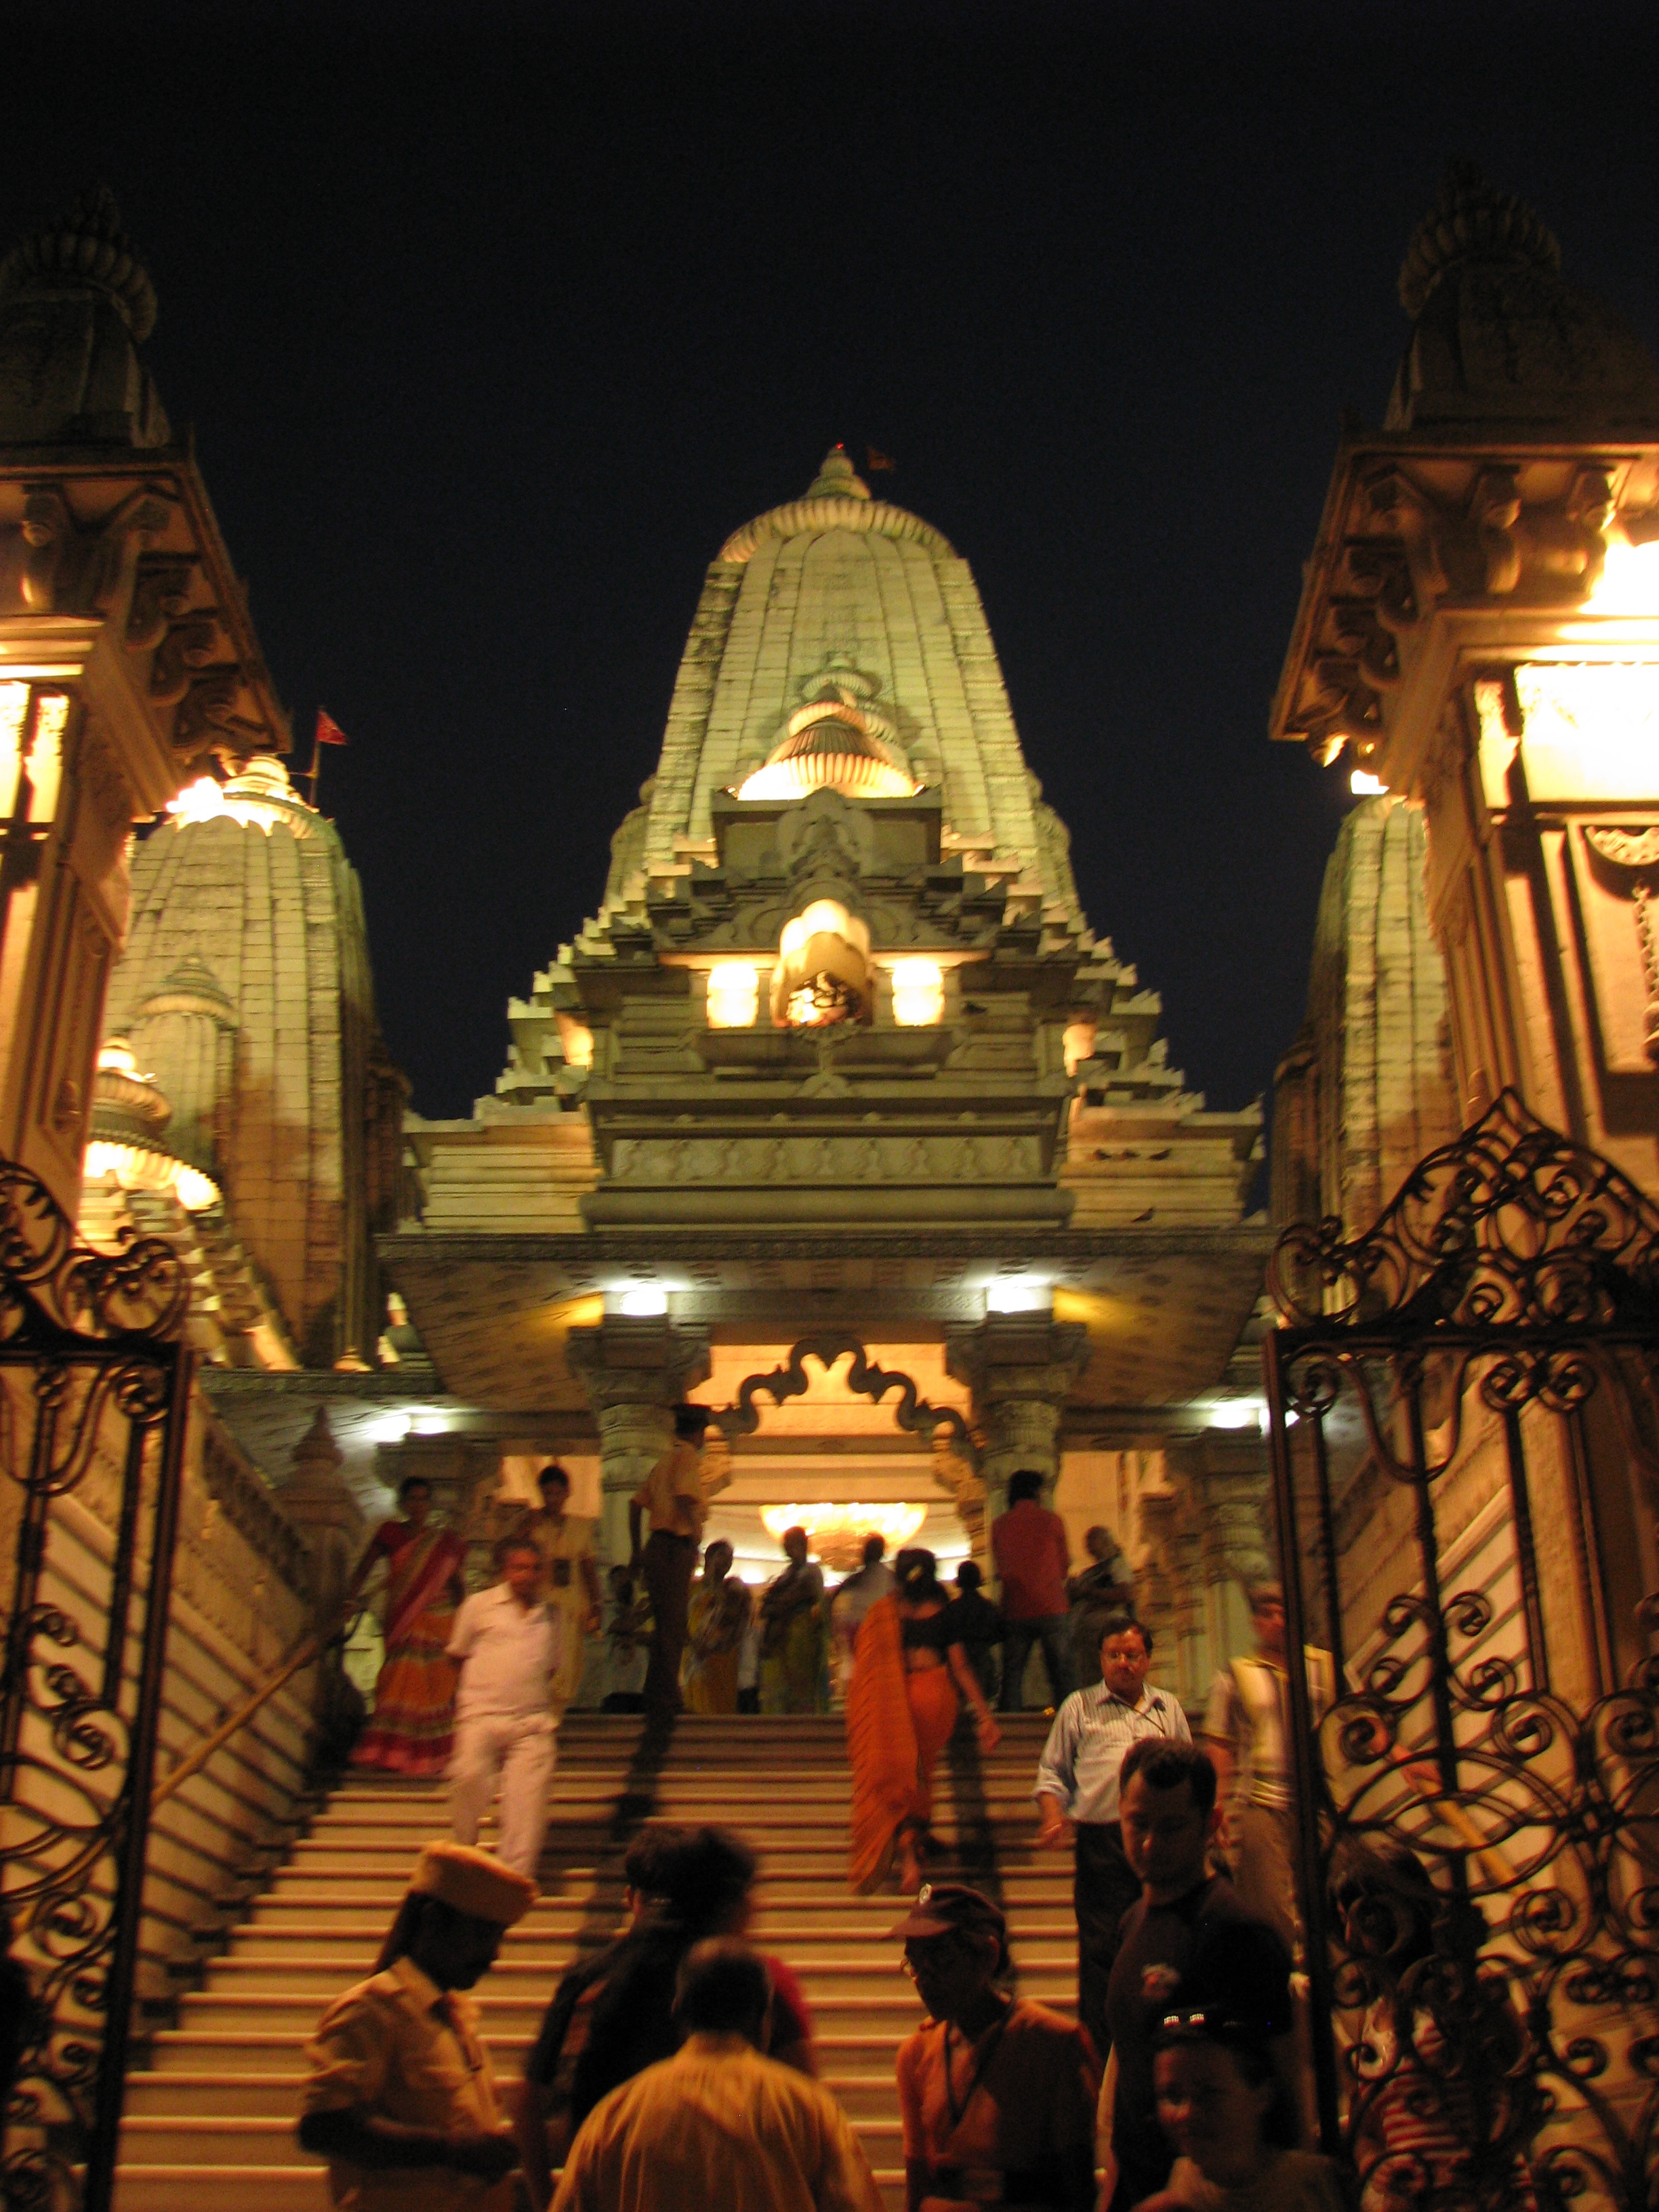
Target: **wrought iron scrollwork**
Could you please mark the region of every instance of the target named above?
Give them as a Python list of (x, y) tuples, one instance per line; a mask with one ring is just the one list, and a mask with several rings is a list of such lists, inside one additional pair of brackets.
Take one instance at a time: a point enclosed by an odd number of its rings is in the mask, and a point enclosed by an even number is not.
[[(112, 2182), (138, 1941), (149, 1802), (159, 1713), (191, 1356), (181, 1340), (189, 1280), (175, 1252), (157, 1240), (132, 1240), (112, 1255), (83, 1247), (39, 1179), (17, 1164), (0, 1161), (0, 1478), (15, 1488), (15, 1576), (0, 1684), (0, 1882), (15, 1951), (32, 1980), (32, 2021), (9, 2106), (0, 2184), (12, 2212), (106, 2212)], [(99, 1466), (114, 1500), (106, 1584), (97, 1591), (60, 1568), (61, 1514)], [(132, 1632), (134, 1598), (143, 1602), (142, 1627)]]
[(1286, 1231), (1268, 1272), (1283, 1322), (1263, 1346), (1291, 1646), (1329, 1640), (1342, 1674), (1328, 1711), (1316, 1712), (1301, 1670), (1290, 1678), (1303, 1916), (1325, 2143), (1357, 2166), (1364, 2212), (1651, 2211), (1659, 2200), (1659, 1599), (1631, 1595), (1634, 1480), (1659, 1485), (1659, 1209), (1613, 1164), (1541, 1125), (1508, 1092), (1478, 1124), (1422, 1161), (1371, 1229), (1351, 1238), (1329, 1220)]
[[(1268, 1285), (1281, 1314), (1293, 1324), (1315, 1327), (1336, 1319), (1362, 1324), (1575, 1328), (1628, 1322), (1650, 1329), (1659, 1321), (1659, 1209), (1611, 1163), (1539, 1122), (1508, 1089), (1483, 1118), (1456, 1139), (1425, 1157), (1376, 1224), (1360, 1237), (1346, 1239), (1338, 1219), (1293, 1226), (1282, 1236), (1269, 1264)], [(1315, 1304), (1303, 1286), (1310, 1281), (1322, 1293)]]

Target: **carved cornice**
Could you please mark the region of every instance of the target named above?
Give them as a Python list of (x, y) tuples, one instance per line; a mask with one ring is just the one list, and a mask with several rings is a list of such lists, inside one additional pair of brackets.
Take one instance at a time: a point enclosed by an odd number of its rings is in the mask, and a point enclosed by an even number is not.
[(169, 797), (191, 764), (210, 752), (234, 765), (257, 752), (288, 752), (290, 737), (193, 459), (178, 447), (117, 455), (62, 448), (46, 453), (0, 451), (0, 635), (7, 661), (18, 668), (38, 658), (40, 679), (81, 684), (95, 661), (121, 697), (125, 720), (143, 721), (156, 757), (142, 795), (147, 811)]
[(1575, 615), (1598, 580), (1606, 558), (1607, 530), (1615, 519), (1637, 539), (1650, 538), (1659, 493), (1659, 444), (1574, 447), (1558, 441), (1467, 442), (1383, 433), (1348, 442), (1340, 452), (1270, 720), (1274, 738), (1305, 743), (1322, 763), (1347, 748), (1357, 763), (1372, 763), (1384, 752), (1436, 617), (1444, 611), (1492, 610), (1509, 617)]

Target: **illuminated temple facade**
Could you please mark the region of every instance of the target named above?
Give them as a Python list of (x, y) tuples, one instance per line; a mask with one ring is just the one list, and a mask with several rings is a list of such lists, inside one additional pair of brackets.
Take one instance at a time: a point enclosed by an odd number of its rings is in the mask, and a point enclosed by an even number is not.
[[(509, 1064), (467, 1121), (408, 1121), (419, 1211), (380, 1250), (425, 1352), (453, 1397), (489, 1413), (511, 1460), (551, 1447), (580, 1474), (612, 1557), (624, 1542), (625, 1500), (665, 1443), (674, 1399), (692, 1395), (726, 1417), (708, 1462), (713, 1516), (752, 1577), (773, 1568), (786, 1508), (813, 1527), (827, 1564), (843, 1565), (866, 1526), (914, 1532), (946, 1558), (981, 1551), (1011, 1472), (1036, 1468), (1074, 1531), (1103, 1520), (1139, 1555), (1148, 1602), (1184, 1639), (1194, 1689), (1238, 1634), (1241, 1580), (1265, 1559), (1255, 1384), (1227, 1378), (1258, 1292), (1267, 1231), (1243, 1212), (1261, 1152), (1259, 1111), (1211, 1113), (1170, 1063), (1157, 999), (1080, 912), (1063, 827), (1028, 769), (969, 566), (932, 525), (872, 495), (838, 447), (802, 494), (728, 536), (707, 572), (653, 774), (616, 834), (600, 909), (508, 1007)], [(805, 1362), (781, 1398), (744, 1382), (787, 1366), (797, 1346)], [(897, 1379), (878, 1401), (853, 1387), (864, 1362)], [(934, 1418), (899, 1425), (905, 1382)]]

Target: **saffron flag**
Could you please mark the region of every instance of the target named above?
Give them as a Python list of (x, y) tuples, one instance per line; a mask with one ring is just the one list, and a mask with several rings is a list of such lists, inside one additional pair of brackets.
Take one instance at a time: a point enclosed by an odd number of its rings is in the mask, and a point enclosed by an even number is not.
[(325, 710), (319, 708), (318, 711), (314, 740), (316, 745), (347, 746), (349, 741), (347, 736)]
[(866, 469), (868, 473), (886, 472), (896, 472), (896, 464), (891, 457), (874, 447), (866, 447)]

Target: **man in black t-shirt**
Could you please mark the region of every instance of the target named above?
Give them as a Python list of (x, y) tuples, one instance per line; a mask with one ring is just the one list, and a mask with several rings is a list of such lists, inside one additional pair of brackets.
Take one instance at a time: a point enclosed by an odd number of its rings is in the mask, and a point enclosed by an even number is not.
[(1000, 1609), (982, 1595), (982, 1572), (970, 1559), (961, 1564), (955, 1577), (957, 1595), (946, 1607), (945, 1617), (946, 1643), (960, 1643), (988, 1698), (997, 1695), (998, 1668), (992, 1651), (1004, 1636), (1006, 1625)]
[(1179, 2011), (1213, 2010), (1256, 2028), (1282, 2070), (1289, 2057), (1291, 1956), (1270, 1924), (1246, 1909), (1228, 1881), (1206, 1871), (1216, 1826), (1216, 1771), (1205, 1754), (1189, 1745), (1148, 1738), (1131, 1747), (1121, 1766), (1121, 1829), (1125, 1854), (1143, 1883), (1142, 1899), (1126, 1916), (1107, 1996), (1107, 2013), (1117, 2066), (1110, 2134), (1119, 2175), (1109, 2212), (1125, 2212), (1166, 2185), (1174, 2154), (1157, 2123), (1153, 2082), (1153, 2039), (1164, 2015)]

